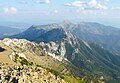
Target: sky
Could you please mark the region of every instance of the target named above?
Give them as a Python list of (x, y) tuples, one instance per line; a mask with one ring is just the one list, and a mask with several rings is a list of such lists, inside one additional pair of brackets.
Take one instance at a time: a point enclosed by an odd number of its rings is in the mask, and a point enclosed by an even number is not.
[(60, 22), (64, 20), (69, 20), (73, 22), (84, 22), (82, 21), (89, 22), (96, 22), (100, 23), (117, 27), (120, 27), (120, 0), (0, 0), (0, 22), (17, 22), (35, 24), (44, 24), (56, 22)]

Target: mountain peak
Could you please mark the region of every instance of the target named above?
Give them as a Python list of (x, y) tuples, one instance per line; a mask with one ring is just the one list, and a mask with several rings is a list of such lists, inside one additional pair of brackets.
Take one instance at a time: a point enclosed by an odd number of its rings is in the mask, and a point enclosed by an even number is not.
[(48, 31), (42, 35), (37, 38), (36, 41), (39, 42), (47, 42), (47, 43), (51, 41), (56, 42), (56, 41), (60, 41), (60, 40), (68, 38), (69, 39), (70, 38), (74, 38), (74, 36), (69, 32), (68, 32), (63, 28), (55, 28), (53, 29)]
[(68, 20), (65, 20), (60, 23), (61, 24), (71, 24), (72, 22)]

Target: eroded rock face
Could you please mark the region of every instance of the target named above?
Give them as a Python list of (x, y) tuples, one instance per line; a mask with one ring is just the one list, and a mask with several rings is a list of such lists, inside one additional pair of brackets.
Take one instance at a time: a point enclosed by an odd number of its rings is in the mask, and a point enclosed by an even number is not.
[(15, 83), (66, 83), (64, 80), (59, 77), (58, 77), (54, 75), (50, 72), (45, 69), (41, 68), (42, 67), (28, 66), (16, 66), (4, 64), (1, 63), (0, 66), (0, 83), (12, 83), (10, 82)]
[[(38, 43), (30, 42), (24, 39), (12, 39), (6, 38), (0, 42), (4, 43), (3, 44), (15, 50), (17, 49), (21, 51), (22, 49), (22, 52), (27, 52), (34, 53), (38, 55), (44, 55), (42, 54), (52, 56), (54, 58), (60, 61), (61, 61), (66, 58), (64, 57), (66, 53), (65, 42), (55, 42), (51, 41), (50, 43), (46, 43), (42, 42)], [(26, 58), (24, 54), (22, 53), (23, 54), (19, 53), (15, 53), (15, 52), (11, 54), (10, 57), (12, 60), (12, 56), (16, 55), (16, 54), (25, 58)]]
[(43, 43), (43, 42), (39, 44), (42, 48), (42, 49), (44, 52), (42, 53), (52, 56), (54, 58), (55, 58), (60, 61), (61, 61), (66, 57), (64, 57), (66, 53), (66, 51), (65, 44), (62, 42), (61, 42), (58, 44), (54, 42), (47, 43)]

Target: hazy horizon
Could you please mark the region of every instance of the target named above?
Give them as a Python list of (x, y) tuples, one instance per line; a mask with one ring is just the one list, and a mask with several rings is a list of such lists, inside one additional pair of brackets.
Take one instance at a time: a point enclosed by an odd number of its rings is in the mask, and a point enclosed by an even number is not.
[(0, 21), (0, 26), (5, 26), (9, 27), (14, 28), (26, 29), (33, 25), (45, 25), (55, 23), (60, 23), (64, 21), (69, 21), (75, 24), (78, 24), (82, 22), (86, 22), (97, 23), (107, 26), (111, 26), (116, 28), (120, 28), (120, 26), (118, 25), (113, 24), (108, 22), (104, 22), (90, 21), (80, 21), (66, 20), (63, 20), (61, 21), (46, 22), (41, 22), (43, 23), (39, 22), (41, 23), (37, 22), (31, 22), (27, 23), (23, 22), (16, 22), (2, 21), (4, 22)]

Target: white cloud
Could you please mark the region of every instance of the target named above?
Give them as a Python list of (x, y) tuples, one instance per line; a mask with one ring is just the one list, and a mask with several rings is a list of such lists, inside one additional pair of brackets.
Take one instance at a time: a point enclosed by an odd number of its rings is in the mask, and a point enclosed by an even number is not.
[(58, 12), (58, 10), (54, 10), (54, 13), (57, 14)]
[(3, 8), (5, 14), (16, 14), (17, 13), (17, 9), (15, 7), (11, 7), (9, 8)]
[(75, 1), (71, 3), (67, 3), (64, 5), (68, 6), (81, 7), (85, 6), (87, 4), (80, 1)]
[(50, 3), (50, 0), (45, 0), (45, 3)]
[(40, 3), (42, 2), (39, 0), (34, 1), (39, 4)]
[(94, 9), (107, 9), (107, 7), (103, 5), (102, 5), (95, 0), (91, 0), (88, 4), (89, 6), (90, 7)]
[(84, 9), (88, 10), (89, 8), (89, 10), (92, 9), (90, 10), (95, 9), (107, 9), (107, 7), (106, 6), (101, 4), (96, 1), (98, 0), (90, 0), (89, 2), (75, 1), (70, 3), (66, 3), (65, 6), (76, 7), (80, 7), (78, 8), (83, 10)]
[(108, 2), (111, 0), (104, 0)]
[(50, 0), (35, 0), (36, 3), (39, 4), (43, 3), (44, 4), (49, 4), (50, 2)]
[(111, 10), (120, 10), (120, 7), (112, 7)]

